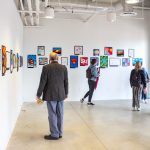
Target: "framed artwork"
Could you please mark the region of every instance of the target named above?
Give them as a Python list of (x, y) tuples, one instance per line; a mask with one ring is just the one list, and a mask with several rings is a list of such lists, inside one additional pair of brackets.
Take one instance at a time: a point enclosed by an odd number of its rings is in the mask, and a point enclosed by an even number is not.
[(0, 72), (2, 69), (2, 50), (0, 48)]
[(74, 55), (83, 55), (83, 46), (74, 46)]
[(13, 50), (10, 50), (10, 73), (14, 72), (13, 71)]
[(70, 68), (78, 68), (78, 56), (70, 56)]
[(120, 60), (121, 62), (120, 58), (110, 58), (109, 61), (109, 66), (114, 67), (120, 66), (121, 63)]
[(134, 58), (134, 56), (135, 50), (133, 49), (128, 49), (128, 57)]
[(20, 56), (20, 67), (23, 67), (23, 56)]
[(97, 61), (97, 66), (99, 66), (99, 57), (90, 57), (90, 64), (92, 59), (96, 59)]
[(39, 60), (39, 65), (47, 65), (48, 63), (48, 58), (46, 57), (40, 57)]
[(62, 54), (62, 48), (60, 47), (53, 47), (53, 52), (57, 53), (59, 56)]
[(126, 66), (124, 67), (129, 66), (130, 66), (130, 58), (122, 58), (122, 66)]
[(68, 57), (61, 57), (61, 64), (67, 66), (68, 66)]
[(37, 55), (40, 56), (44, 56), (45, 54), (45, 46), (38, 46), (37, 49)]
[(100, 56), (100, 68), (107, 68), (108, 66), (108, 56)]
[(113, 48), (111, 47), (104, 47), (104, 55), (112, 55), (113, 53)]
[(98, 49), (93, 49), (93, 56), (99, 56), (100, 54), (100, 50)]
[(36, 55), (28, 55), (27, 58), (27, 67), (30, 68), (35, 68), (36, 66)]
[(88, 57), (80, 57), (80, 66), (87, 66), (88, 64)]
[(120, 57), (124, 57), (124, 49), (117, 49), (117, 56)]
[(19, 54), (17, 52), (16, 59), (17, 69), (17, 73), (19, 70), (20, 62), (19, 58)]
[(7, 62), (6, 69), (9, 70), (10, 70), (10, 52), (8, 51), (6, 51)]
[(143, 59), (141, 58), (133, 58), (132, 60), (132, 64), (134, 67), (136, 63), (139, 62), (143, 64)]
[(16, 68), (16, 56), (17, 55), (13, 54), (13, 68)]
[(5, 76), (7, 68), (7, 60), (6, 47), (2, 45), (2, 76)]

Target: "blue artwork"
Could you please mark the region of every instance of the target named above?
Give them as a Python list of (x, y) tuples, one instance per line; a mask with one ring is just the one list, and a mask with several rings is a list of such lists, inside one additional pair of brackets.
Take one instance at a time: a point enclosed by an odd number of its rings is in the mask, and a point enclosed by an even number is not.
[(122, 58), (122, 66), (126, 67), (129, 66), (130, 66), (130, 58)]
[(30, 68), (35, 68), (36, 66), (36, 55), (28, 55), (27, 58), (27, 67)]
[(90, 63), (92, 59), (96, 59), (97, 61), (97, 66), (99, 66), (99, 57), (90, 57)]
[(136, 63), (137, 62), (143, 63), (143, 59), (141, 58), (133, 58), (132, 61), (133, 67)]
[(78, 68), (78, 56), (70, 56), (70, 68)]

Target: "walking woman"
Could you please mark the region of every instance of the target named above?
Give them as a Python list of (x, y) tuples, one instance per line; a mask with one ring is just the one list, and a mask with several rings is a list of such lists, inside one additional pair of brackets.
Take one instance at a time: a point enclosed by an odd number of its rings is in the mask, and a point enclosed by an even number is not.
[(132, 88), (132, 95), (133, 93), (132, 103), (133, 111), (138, 110), (136, 111), (140, 111), (140, 101), (142, 89), (144, 89), (145, 94), (146, 92), (146, 80), (144, 75), (144, 71), (141, 69), (141, 65), (142, 66), (140, 62), (138, 62), (135, 64), (135, 68), (131, 71), (130, 78), (130, 84)]

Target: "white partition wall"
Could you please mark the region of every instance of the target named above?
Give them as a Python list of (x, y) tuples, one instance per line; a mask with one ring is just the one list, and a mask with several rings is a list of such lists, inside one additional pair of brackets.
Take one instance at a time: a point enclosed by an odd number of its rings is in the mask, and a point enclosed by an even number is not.
[[(5, 149), (8, 142), (10, 136), (15, 125), (16, 120), (20, 111), (20, 110), (22, 103), (22, 67), (17, 73), (17, 69), (15, 67), (12, 74), (10, 74), (10, 70), (7, 71), (5, 76), (0, 75), (0, 136), (0, 150), (1, 150)], [(0, 10), (1, 11), (0, 16), (1, 20), (0, 22), (0, 47), (2, 46), (1, 45), (5, 45), (7, 49), (7, 51), (13, 50), (14, 53), (17, 53), (22, 54), (23, 46), (23, 26), (19, 15), (17, 11), (14, 3), (13, 0), (4, 0), (6, 1), (1, 1)]]

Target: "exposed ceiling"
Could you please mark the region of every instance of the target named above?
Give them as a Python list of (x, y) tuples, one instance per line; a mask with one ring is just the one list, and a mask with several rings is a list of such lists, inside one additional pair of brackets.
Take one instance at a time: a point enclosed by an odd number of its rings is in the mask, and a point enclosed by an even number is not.
[(45, 9), (49, 4), (53, 9), (54, 7), (55, 15), (55, 19), (77, 19), (86, 22), (90, 20), (97, 15), (104, 15), (111, 11), (115, 12), (118, 15), (125, 12), (125, 15), (122, 16), (129, 16), (129, 13), (135, 12), (139, 10), (140, 10), (142, 14), (144, 9), (150, 10), (150, 0), (143, 0), (144, 2), (139, 3), (135, 5), (127, 5), (124, 0), (14, 0), (23, 22), (24, 26), (40, 26), (41, 19), (44, 18), (44, 13)]

